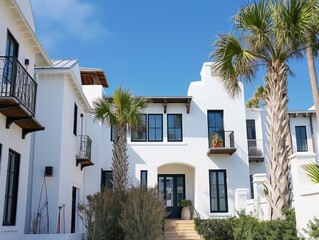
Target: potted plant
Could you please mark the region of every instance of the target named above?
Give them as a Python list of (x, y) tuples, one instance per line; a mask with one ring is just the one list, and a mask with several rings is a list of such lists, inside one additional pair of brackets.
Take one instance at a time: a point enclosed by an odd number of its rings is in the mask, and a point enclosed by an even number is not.
[(221, 147), (222, 147), (223, 143), (223, 140), (222, 140), (220, 135), (217, 133), (215, 133), (212, 138), (212, 147), (216, 148)]
[(192, 201), (187, 199), (184, 199), (180, 201), (180, 205), (182, 208), (181, 215), (181, 219), (184, 220), (191, 220), (192, 218), (192, 210), (191, 212)]

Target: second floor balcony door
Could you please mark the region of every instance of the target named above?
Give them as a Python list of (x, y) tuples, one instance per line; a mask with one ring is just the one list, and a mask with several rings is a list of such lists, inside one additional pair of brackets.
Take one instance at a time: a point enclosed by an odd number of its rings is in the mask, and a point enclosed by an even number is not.
[(18, 51), (19, 45), (10, 32), (8, 32), (6, 50), (6, 58), (4, 59), (3, 66), (3, 77), (1, 80), (1, 89), (0, 96), (10, 96), (12, 93), (14, 81), (15, 71), (15, 59), (18, 58)]
[(210, 110), (212, 111), (208, 111), (208, 129), (209, 139), (211, 139), (214, 135), (218, 134), (221, 139), (222, 139), (223, 145), (224, 147), (225, 139), (224, 129), (223, 122), (223, 111), (219, 110)]

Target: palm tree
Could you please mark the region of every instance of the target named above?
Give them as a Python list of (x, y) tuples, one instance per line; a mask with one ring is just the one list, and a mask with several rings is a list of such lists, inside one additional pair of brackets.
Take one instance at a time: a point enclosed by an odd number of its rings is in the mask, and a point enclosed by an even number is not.
[(113, 127), (115, 131), (115, 138), (113, 142), (112, 171), (113, 169), (113, 185), (115, 189), (125, 190), (128, 186), (129, 180), (128, 176), (129, 172), (129, 166), (127, 150), (127, 128), (139, 125), (141, 122), (141, 112), (147, 105), (146, 100), (141, 97), (134, 97), (130, 90), (121, 88), (119, 88), (114, 91), (113, 95), (110, 99), (98, 98), (93, 103), (93, 112), (92, 114), (95, 121), (102, 122), (106, 122), (108, 125)]
[(249, 108), (259, 108), (265, 104), (264, 102), (267, 94), (264, 87), (260, 85), (261, 86), (258, 86), (253, 96), (253, 97), (250, 98), (246, 104), (246, 107)]
[(301, 44), (306, 51), (306, 54), (311, 85), (313, 98), (317, 119), (317, 125), (319, 129), (319, 94), (317, 81), (316, 70), (314, 59), (317, 54), (317, 52), (319, 45), (318, 32), (319, 34), (319, 8), (316, 0), (294, 0), (284, 9), (279, 12), (278, 17), (280, 23), (281, 33), (283, 39), (289, 39), (292, 43), (294, 48), (299, 48)]
[[(270, 207), (270, 215), (272, 219), (280, 218), (284, 217), (283, 209), (290, 206), (291, 202), (290, 193), (289, 175), (288, 156), (289, 148), (286, 143), (289, 133), (287, 109), (288, 107), (287, 84), (287, 78), (289, 71), (287, 60), (298, 55), (301, 46), (292, 46), (291, 42), (283, 38), (279, 30), (280, 21), (278, 15), (279, 11), (284, 11), (288, 12), (287, 5), (291, 4), (294, 0), (289, 1), (286, 6), (282, 1), (273, 1), (262, 0), (242, 7), (235, 16), (235, 29), (238, 33), (238, 37), (232, 34), (227, 34), (219, 35), (217, 41), (213, 44), (215, 48), (211, 55), (211, 57), (215, 63), (213, 68), (220, 76), (220, 80), (224, 85), (226, 91), (233, 97), (241, 92), (239, 81), (251, 82), (260, 66), (265, 66), (267, 70), (265, 81), (265, 86), (267, 93), (265, 100), (265, 106), (267, 114), (267, 135), (269, 144), (269, 148), (266, 156), (268, 161), (268, 181), (266, 185), (268, 193), (268, 200)], [(304, 26), (309, 22), (303, 22)], [(295, 11), (300, 11), (300, 9), (295, 9)]]

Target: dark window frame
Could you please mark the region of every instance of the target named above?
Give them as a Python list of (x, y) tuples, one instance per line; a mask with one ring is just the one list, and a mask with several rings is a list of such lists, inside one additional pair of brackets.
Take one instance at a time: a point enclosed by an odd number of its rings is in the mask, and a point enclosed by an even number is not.
[(74, 107), (73, 118), (73, 133), (76, 137), (77, 135), (77, 130), (78, 114), (78, 107), (76, 103), (74, 103)]
[[(223, 144), (225, 144), (224, 123), (224, 111), (222, 110), (208, 110), (207, 113), (207, 122), (208, 140), (208, 145), (211, 146), (211, 144), (209, 140), (211, 136), (211, 134), (218, 133), (222, 139), (223, 140)], [(215, 114), (221, 114), (221, 126), (214, 125), (210, 125), (210, 116)], [(210, 130), (213, 129), (215, 130)]]
[[(3, 222), (2, 226), (12, 226), (16, 225), (17, 206), (18, 200), (19, 179), (20, 169), (20, 161), (21, 155), (11, 149), (9, 149), (8, 160), (7, 175), (6, 182), (6, 186), (4, 200)], [(13, 182), (12, 185), (12, 189), (9, 189), (8, 184), (10, 183)], [(11, 211), (9, 211), (8, 206), (11, 205)], [(14, 164), (13, 169), (13, 171), (11, 171), (12, 165), (13, 163)], [(12, 161), (16, 162), (12, 163)], [(9, 219), (11, 220), (6, 220)]]
[[(223, 213), (228, 212), (228, 198), (227, 179), (227, 174), (225, 169), (213, 169), (215, 170), (210, 169), (209, 172), (209, 188), (210, 212), (213, 213)], [(220, 196), (219, 198), (220, 192), (220, 187), (218, 177), (218, 173), (220, 173), (220, 172), (224, 173), (224, 183), (225, 190), (224, 188), (225, 194), (225, 210), (221, 210), (220, 207)], [(217, 188), (216, 186), (217, 196), (217, 210), (214, 210), (212, 207), (212, 199), (211, 184), (212, 186), (211, 179), (211, 175), (212, 173), (216, 173), (216, 182)]]
[[(101, 169), (101, 188), (113, 189), (113, 171), (111, 170), (105, 170)], [(107, 179), (107, 174), (111, 174), (112, 177)], [(109, 182), (108, 184), (108, 180), (111, 180), (110, 184)]]
[[(10, 56), (13, 57), (18, 58), (19, 54), (19, 44), (15, 37), (13, 35), (10, 31), (11, 30), (7, 29), (7, 34), (6, 51), (6, 56)], [(7, 49), (9, 41), (13, 43), (15, 48), (14, 51), (13, 55), (8, 54), (8, 47)]]
[[(307, 152), (308, 150), (307, 132), (307, 129), (305, 125), (301, 125), (303, 126), (295, 126), (296, 142), (297, 153), (298, 152)], [(300, 132), (301, 130), (302, 129), (305, 136), (305, 138), (299, 137), (298, 138), (297, 133), (302, 133)], [(304, 143), (300, 145), (300, 142)], [(300, 131), (297, 131), (298, 128)], [(302, 147), (305, 146), (305, 148)]]
[[(147, 119), (148, 120), (147, 129), (148, 142), (163, 142), (163, 114), (156, 114), (152, 113), (154, 114), (148, 114)], [(161, 138), (157, 139), (157, 137), (156, 133), (159, 128), (156, 125), (157, 118), (156, 117), (159, 116), (160, 116), (161, 122), (160, 131), (161, 129)], [(154, 129), (155, 131), (155, 138), (154, 140), (150, 140), (150, 129)], [(150, 117), (153, 117), (154, 115), (155, 119), (155, 125), (154, 127), (150, 127), (149, 121), (150, 123)]]
[[(147, 189), (148, 179), (148, 171), (146, 170), (141, 170), (140, 173), (140, 183), (141, 187), (146, 187)], [(145, 180), (144, 182), (143, 174), (145, 174)]]
[[(141, 114), (142, 118), (145, 118), (141, 120), (143, 121), (144, 119), (145, 123), (143, 127), (142, 125), (131, 128), (131, 142), (147, 142), (148, 140), (148, 119), (147, 114)], [(145, 134), (145, 139), (133, 138), (133, 133), (134, 135), (133, 131), (140, 131), (139, 127), (140, 128), (144, 128), (144, 131), (143, 131)]]
[[(167, 114), (167, 141), (170, 142), (182, 142), (183, 140), (183, 115), (181, 114)], [(180, 116), (181, 123), (180, 127), (175, 127), (175, 125), (172, 127), (169, 126), (169, 117), (172, 116)], [(170, 139), (170, 137), (169, 130), (171, 129), (175, 129), (173, 130), (180, 129), (181, 134), (180, 135), (180, 140)], [(175, 122), (175, 120), (174, 118), (174, 124)], [(175, 137), (175, 134), (174, 135)]]
[(113, 126), (111, 124), (110, 131), (110, 141), (113, 142), (114, 142), (115, 138), (115, 130)]

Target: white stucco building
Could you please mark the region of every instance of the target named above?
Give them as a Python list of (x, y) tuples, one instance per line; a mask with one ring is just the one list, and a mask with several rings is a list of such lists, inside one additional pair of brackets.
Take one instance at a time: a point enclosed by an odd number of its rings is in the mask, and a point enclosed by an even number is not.
[[(82, 87), (89, 91), (93, 92), (95, 96), (102, 96), (102, 87), (107, 87), (106, 77), (102, 69), (81, 69), (77, 60), (54, 60), (51, 67), (43, 67), (35, 69), (39, 82), (39, 90), (37, 111), (39, 120), (45, 124), (47, 130), (35, 136), (32, 146), (33, 158), (31, 183), (28, 189), (31, 194), (30, 207), (31, 230), (26, 233), (48, 234), (60, 234), (81, 233), (85, 231), (82, 227), (77, 210), (76, 205), (84, 201), (87, 195), (92, 194), (100, 190), (100, 158), (99, 149), (101, 130), (101, 126), (90, 121), (90, 106), (83, 92)], [(86, 171), (92, 166), (91, 173)]]
[(24, 234), (27, 208), (27, 188), (29, 177), (30, 151), (31, 133), (42, 130), (46, 127), (38, 120), (36, 109), (38, 102), (36, 98), (38, 94), (37, 87), (38, 82), (34, 74), (34, 65), (41, 66), (48, 66), (51, 64), (46, 54), (35, 35), (35, 27), (32, 15), (31, 7), (29, 1), (4, 0), (0, 2), (0, 98), (0, 222), (0, 239), (16, 239)]
[[(192, 200), (197, 213), (203, 218), (216, 217), (229, 217), (235, 215), (234, 192), (236, 188), (249, 188), (249, 168), (245, 119), (245, 106), (243, 93), (238, 98), (232, 99), (225, 93), (222, 83), (218, 82), (218, 78), (211, 70), (211, 63), (205, 63), (201, 71), (201, 80), (190, 84), (187, 97), (148, 97), (151, 102), (143, 114), (144, 126), (138, 129), (131, 130), (128, 137), (129, 147), (130, 176), (133, 183), (143, 182), (150, 186), (158, 185), (161, 193), (171, 214), (168, 216), (175, 218), (180, 216), (179, 201), (184, 198)], [(109, 163), (102, 164), (107, 184), (111, 175), (111, 163), (112, 133), (110, 128), (107, 136)], [(216, 148), (212, 147), (212, 136), (217, 133), (222, 138), (223, 146)]]
[[(109, 87), (103, 69), (82, 68), (77, 60), (50, 60), (35, 35), (35, 27), (30, 2), (23, 0), (0, 0), (0, 80), (0, 239), (42, 239), (82, 239), (85, 230), (79, 219), (76, 204), (85, 200), (87, 195), (100, 191), (101, 186), (112, 187), (112, 139), (115, 134), (110, 127), (93, 121), (90, 112), (93, 100), (98, 97), (106, 97), (103, 89)], [(137, 185), (158, 186), (171, 218), (180, 218), (179, 200), (188, 198), (193, 202), (197, 215), (203, 218), (231, 217), (236, 215), (236, 210), (247, 205), (250, 213), (257, 210), (257, 215), (266, 218), (266, 202), (255, 195), (262, 190), (263, 180), (267, 171), (266, 112), (261, 109), (245, 109), (244, 92), (241, 84), (242, 94), (236, 98), (229, 98), (218, 76), (212, 71), (212, 63), (204, 63), (200, 73), (200, 81), (191, 82), (186, 96), (147, 96), (150, 103), (143, 113), (143, 125), (128, 131), (128, 150), (131, 183)], [(296, 211), (300, 229), (305, 226), (307, 218), (300, 210), (303, 206), (319, 200), (318, 186), (314, 187), (305, 178), (300, 166), (318, 158), (319, 138), (314, 109), (309, 110), (289, 112), (292, 150), (292, 175), (300, 178), (293, 178)], [(313, 211), (307, 209), (310, 217)], [(222, 140), (213, 142), (215, 138)]]

